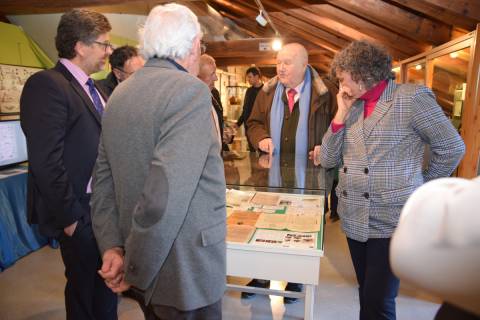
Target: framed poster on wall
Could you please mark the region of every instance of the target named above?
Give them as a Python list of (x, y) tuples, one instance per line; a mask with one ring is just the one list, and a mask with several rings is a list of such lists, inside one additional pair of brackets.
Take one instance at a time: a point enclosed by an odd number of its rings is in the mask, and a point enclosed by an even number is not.
[(44, 69), (38, 68), (10, 65), (0, 64), (0, 114), (6, 115), (17, 114), (20, 112), (20, 97), (25, 82), (31, 75)]

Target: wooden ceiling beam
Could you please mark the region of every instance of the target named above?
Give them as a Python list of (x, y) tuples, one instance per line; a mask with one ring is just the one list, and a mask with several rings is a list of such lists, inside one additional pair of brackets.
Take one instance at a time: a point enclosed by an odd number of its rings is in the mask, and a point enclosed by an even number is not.
[(322, 21), (318, 21), (317, 17), (313, 15), (309, 15), (309, 13), (304, 10), (300, 9), (287, 9), (282, 5), (277, 2), (270, 0), (263, 0), (263, 4), (264, 3), (274, 8), (277, 12), (269, 14), (279, 17), (283, 14), (290, 18), (292, 20), (299, 20), (306, 29), (311, 29), (310, 27), (306, 27), (304, 23), (309, 24), (321, 30), (317, 33), (317, 37), (319, 37), (334, 44), (340, 47), (342, 45), (339, 41), (343, 40), (350, 41), (354, 39), (349, 36), (346, 36), (345, 33), (336, 32), (335, 28), (331, 26), (336, 22), (329, 19), (329, 22), (325, 19)]
[(269, 36), (270, 34), (274, 34), (274, 32), (270, 26), (264, 27), (259, 26), (255, 20), (255, 17), (259, 14), (255, 7), (250, 6), (247, 2), (234, 1), (222, 0), (209, 0), (209, 5), (210, 5), (220, 12), (228, 14), (230, 19), (235, 22), (242, 21), (242, 26), (247, 29), (254, 33), (258, 33), (264, 36)]
[(282, 19), (288, 18), (288, 23), (294, 26), (298, 21), (299, 27), (308, 32), (314, 31), (314, 36), (315, 36), (335, 45), (340, 48), (347, 42), (352, 40), (351, 36), (346, 36), (345, 33), (336, 32), (335, 28), (331, 28), (331, 24), (335, 21), (325, 21), (319, 22), (314, 15), (308, 16), (309, 13), (301, 9), (287, 9), (278, 2), (270, 0), (263, 0), (263, 2), (279, 12), (270, 13), (270, 15)]
[(248, 19), (244, 18), (240, 18), (236, 16), (224, 11), (220, 11), (220, 12), (224, 17), (228, 18), (234, 22), (237, 26), (249, 32), (253, 37), (258, 38), (270, 37), (274, 36), (273, 30), (269, 29), (260, 27), (256, 22), (254, 23), (252, 22)]
[[(296, 35), (332, 52), (335, 53), (342, 47), (349, 43), (345, 40), (330, 34), (311, 25), (297, 19), (292, 18), (282, 13), (277, 12), (275, 13), (271, 13), (270, 16), (283, 36), (287, 36)], [(326, 37), (329, 40), (325, 40)]]
[[(240, 22), (236, 20), (230, 19), (231, 21), (235, 23), (236, 27), (237, 28), (250, 37), (255, 38), (266, 36), (263, 34), (255, 33), (255, 32), (248, 28), (242, 25), (241, 24)], [(224, 17), (228, 18), (227, 16)]]
[[(217, 67), (224, 67), (238, 65), (251, 65), (253, 64), (259, 66), (276, 66), (276, 57), (271, 55), (266, 55), (259, 57), (252, 57), (246, 60), (245, 57), (227, 57), (215, 58), (216, 63)], [(330, 69), (330, 64), (331, 60), (323, 56), (309, 56), (309, 64), (317, 69), (321, 70), (325, 73), (328, 73)]]
[[(237, 40), (223, 41), (207, 42), (207, 53), (216, 58), (237, 57), (255, 57), (272, 54), (276, 57), (276, 52), (272, 51), (259, 51), (260, 43), (265, 42), (271, 42), (274, 38), (258, 38), (254, 39), (249, 39)], [(305, 43), (305, 46), (310, 55), (322, 55), (330, 59), (333, 55), (328, 51), (310, 43)], [(285, 43), (292, 42), (297, 42), (301, 39), (295, 38), (284, 38)]]
[[(275, 65), (277, 52), (273, 51), (259, 51), (259, 42), (268, 42), (272, 40), (271, 38), (264, 38), (262, 39), (251, 39), (216, 42), (211, 42), (207, 44), (207, 53), (215, 58), (218, 66), (237, 65), (248, 65), (252, 64), (263, 65)], [(306, 48), (309, 54), (309, 62), (315, 64), (323, 63), (325, 66), (329, 66), (333, 56), (330, 52), (324, 49), (320, 49), (315, 44), (305, 43)], [(296, 38), (285, 38), (286, 43), (291, 42), (299, 42), (300, 40)]]
[(476, 29), (476, 24), (480, 22), (480, 1), (464, 1), (440, 0), (389, 0), (389, 1), (420, 13), (433, 19), (447, 23), (468, 31), (472, 31)]
[(252, 9), (238, 2), (236, 2), (225, 0), (210, 0), (211, 3), (214, 4), (218, 5), (222, 7), (228, 11), (235, 13), (241, 17), (250, 17), (253, 19), (258, 15), (258, 11)]
[(463, 16), (472, 18), (476, 20), (477, 22), (480, 21), (480, 2), (476, 0), (472, 1), (464, 1), (440, 0), (421, 0), (428, 3), (431, 5), (434, 5)]
[(418, 40), (435, 45), (439, 45), (448, 42), (451, 38), (451, 29), (446, 24), (434, 21), (414, 14), (394, 5), (388, 3), (381, 0), (323, 0), (336, 7), (351, 13), (361, 18), (393, 31), (413, 40)]
[[(73, 8), (97, 7), (104, 8), (109, 6), (124, 8), (128, 5), (129, 6), (145, 8), (146, 13), (142, 14), (147, 14), (153, 6), (168, 2), (164, 0), (149, 0), (145, 1), (135, 0), (57, 0), (53, 1), (43, 0), (24, 0), (20, 1), (14, 0), (2, 0), (1, 6), (1, 10), (6, 14), (12, 15), (19, 14), (57, 13), (61, 13), (69, 10)], [(112, 13), (116, 11), (108, 11)], [(143, 13), (143, 9), (140, 9)]]
[(402, 60), (422, 52), (422, 50), (415, 41), (410, 41), (412, 46), (401, 46), (380, 40), (372, 36), (360, 32), (355, 29), (349, 27), (332, 20), (332, 19), (323, 17), (301, 9), (294, 9), (290, 11), (295, 12), (295, 15), (304, 19), (304, 21), (322, 29), (326, 32), (337, 35), (349, 42), (356, 40), (367, 40), (381, 45), (387, 48), (391, 53), (395, 60)]
[[(400, 53), (404, 53), (409, 57), (428, 50), (432, 47), (426, 43), (422, 43), (403, 37), (396, 33), (378, 26), (342, 10), (327, 4), (317, 5), (308, 5), (305, 1), (297, 0), (285, 0), (297, 5), (302, 6), (303, 11), (309, 14), (302, 14), (309, 19), (316, 19), (318, 23), (324, 24), (328, 24), (327, 28), (332, 29), (336, 32), (345, 34), (345, 36), (349, 36), (355, 40), (364, 39), (378, 43), (388, 48), (396, 49)], [(399, 53), (399, 58), (404, 55)], [(291, 10), (297, 12), (300, 10)]]

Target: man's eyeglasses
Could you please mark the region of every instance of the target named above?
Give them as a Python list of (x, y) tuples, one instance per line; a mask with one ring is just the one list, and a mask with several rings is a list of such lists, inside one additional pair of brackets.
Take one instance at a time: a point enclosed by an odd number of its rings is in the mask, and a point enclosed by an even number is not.
[(114, 45), (107, 41), (108, 42), (105, 42), (93, 41), (93, 43), (97, 44), (104, 47), (104, 51), (108, 51), (107, 50), (109, 47), (112, 52), (115, 48)]
[(129, 76), (135, 72), (128, 72), (121, 68), (117, 67), (115, 69), (127, 75), (128, 76)]

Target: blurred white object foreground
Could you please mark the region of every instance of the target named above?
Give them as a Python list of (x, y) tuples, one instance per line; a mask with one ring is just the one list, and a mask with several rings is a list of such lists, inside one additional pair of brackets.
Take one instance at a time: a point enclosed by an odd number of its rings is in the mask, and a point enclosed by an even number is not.
[(391, 242), (390, 259), (393, 271), (402, 281), (406, 281), (434, 294), (459, 307), (476, 314), (480, 316), (480, 176), (472, 180), (457, 178), (442, 178), (427, 183), (415, 191), (404, 206), (399, 223)]

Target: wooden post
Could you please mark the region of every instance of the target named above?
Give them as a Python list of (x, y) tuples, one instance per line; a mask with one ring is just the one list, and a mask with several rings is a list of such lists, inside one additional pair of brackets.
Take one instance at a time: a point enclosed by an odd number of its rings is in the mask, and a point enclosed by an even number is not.
[(480, 143), (480, 24), (477, 24), (476, 32), (473, 38), (471, 49), (471, 57), (467, 79), (467, 85), (464, 108), (462, 116), (462, 125), (461, 134), (467, 147), (465, 155), (459, 167), (459, 176), (466, 178), (473, 178), (477, 176), (479, 171)]

